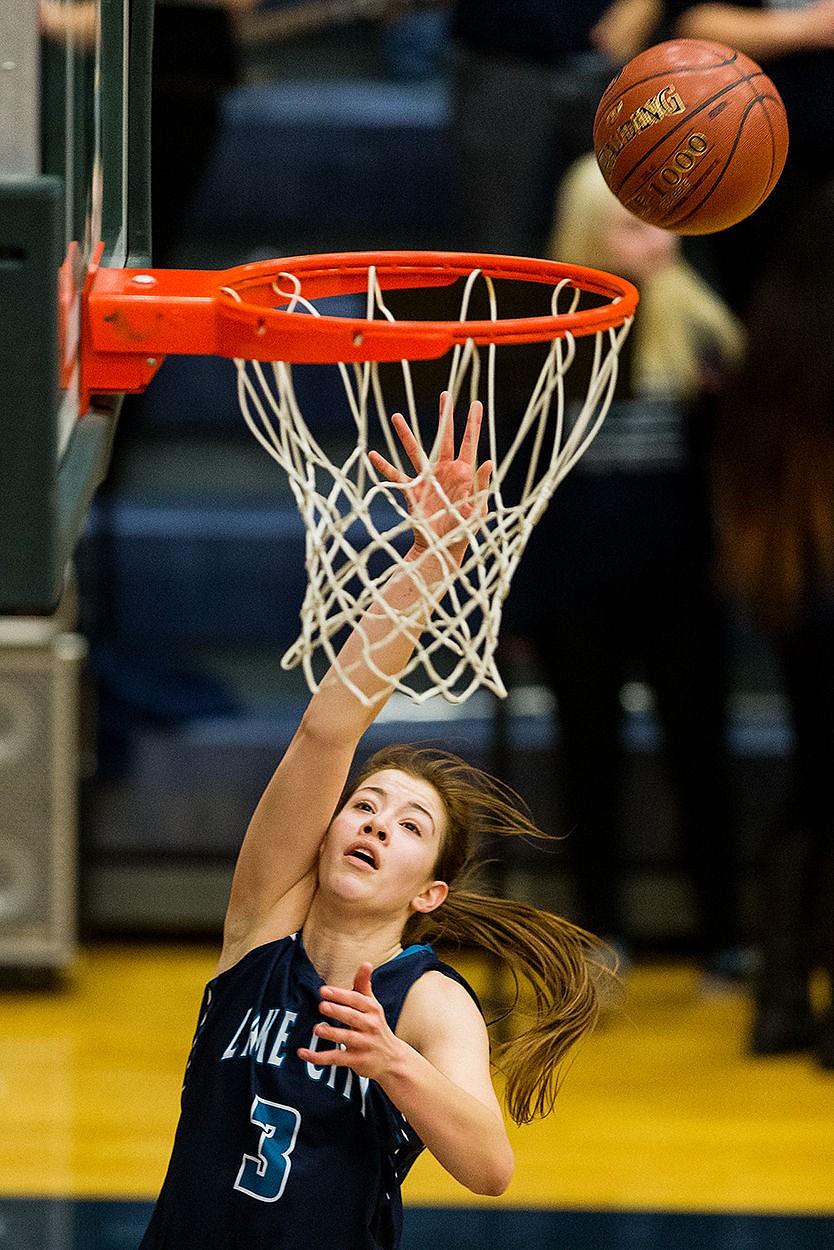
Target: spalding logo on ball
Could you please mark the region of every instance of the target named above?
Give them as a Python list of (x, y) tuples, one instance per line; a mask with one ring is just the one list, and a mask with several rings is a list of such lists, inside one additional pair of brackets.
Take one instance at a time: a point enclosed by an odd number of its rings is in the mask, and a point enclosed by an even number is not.
[(645, 50), (627, 64), (605, 90), (597, 110), (593, 138), (598, 163), (607, 184), (624, 206), (640, 219), (679, 234), (706, 234), (730, 227), (753, 213), (772, 191), (784, 167), (788, 145), (788, 128), (784, 105), (774, 85), (757, 64), (738, 51), (714, 42), (677, 38)]

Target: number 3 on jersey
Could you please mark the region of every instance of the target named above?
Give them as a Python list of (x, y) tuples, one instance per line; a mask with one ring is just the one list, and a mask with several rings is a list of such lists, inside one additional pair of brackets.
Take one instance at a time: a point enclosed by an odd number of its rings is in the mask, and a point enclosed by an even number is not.
[(261, 1130), (257, 1156), (244, 1155), (234, 1188), (263, 1202), (274, 1202), (280, 1198), (284, 1190), (291, 1166), (289, 1157), (294, 1147), (300, 1123), (300, 1114), (293, 1108), (256, 1097), (252, 1105), (250, 1116), (252, 1123)]

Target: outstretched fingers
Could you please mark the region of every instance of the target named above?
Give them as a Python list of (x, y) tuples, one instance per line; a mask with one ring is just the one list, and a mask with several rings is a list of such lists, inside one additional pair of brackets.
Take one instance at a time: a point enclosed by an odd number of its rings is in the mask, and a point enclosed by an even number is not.
[(455, 457), (455, 451), (454, 410), (452, 400), (449, 392), (445, 391), (440, 394), (438, 424), (439, 435), (438, 444), (438, 459), (452, 461)]
[[(421, 446), (402, 413), (394, 413), (391, 418), (391, 422), (400, 440), (402, 446), (416, 474), (421, 473), (425, 467), (426, 458)], [(401, 485), (408, 480), (405, 474), (377, 451), (372, 449), (368, 454), (373, 467), (392, 484)]]
[[(455, 455), (455, 432), (453, 407), (449, 393), (444, 391), (440, 396), (439, 411), (439, 430), (437, 464), (457, 462), (472, 466), (473, 475), (477, 464), (478, 449), (483, 416), (483, 403), (475, 399), (470, 405), (458, 455)], [(428, 458), (419, 440), (402, 413), (397, 412), (391, 415), (391, 423), (395, 430), (405, 453), (417, 476), (427, 469)], [(368, 454), (372, 466), (392, 484), (403, 485), (408, 479), (404, 473), (376, 450), (371, 450)]]
[(454, 417), (450, 394), (446, 391), (440, 396), (439, 427), (435, 447), (429, 460), (416, 432), (401, 413), (393, 414), (391, 421), (415, 473), (413, 478), (375, 451), (369, 453), (370, 462), (380, 475), (404, 492), (417, 548), (427, 548), (450, 538), (449, 552), (464, 551), (473, 518), (477, 521), (486, 514), (485, 500), (492, 472), (491, 461), (478, 466), (478, 450), (483, 418), (483, 404), (475, 399), (470, 404), (459, 450), (455, 452)]
[(473, 466), (477, 465), (478, 448), (483, 417), (483, 404), (478, 400), (474, 400), (470, 405), (460, 449), (459, 458)]

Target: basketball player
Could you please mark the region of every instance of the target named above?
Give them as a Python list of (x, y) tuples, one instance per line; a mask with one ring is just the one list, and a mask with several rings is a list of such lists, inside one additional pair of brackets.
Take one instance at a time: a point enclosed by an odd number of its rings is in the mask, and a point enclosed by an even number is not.
[[(507, 1051), (507, 1108), (518, 1121), (551, 1109), (561, 1059), (596, 1017), (596, 994), (584, 952), (591, 938), (557, 917), (459, 888), (470, 863), (472, 833), (536, 833), (497, 783), (443, 752), (396, 748), (377, 754), (343, 796), (354, 752), (413, 651), (414, 641), (390, 625), (399, 614), (430, 610), (431, 590), (462, 561), (466, 544), (455, 533), (456, 518), (471, 516), (490, 479), (491, 464), (476, 465), (482, 405), (473, 402), (457, 456), (449, 400), (441, 398), (442, 439), (432, 475), (420, 476), (427, 458), (401, 415), (392, 421), (416, 475), (410, 479), (373, 451), (369, 457), (378, 472), (404, 492), (413, 525), (413, 544), (406, 561), (386, 582), (382, 604), (371, 607), (345, 643), (340, 658), (369, 707), (332, 671), (323, 680), (252, 817), (237, 861), (217, 973), (206, 988), (183, 1087), (180, 1120), (167, 1175), (141, 1250), (368, 1250), (398, 1246), (402, 1223), (401, 1182), (424, 1144), (459, 1182), (478, 1194), (499, 1195), (511, 1181), (513, 1156), (492, 1082), (487, 1029), (471, 989), (421, 941), (428, 931), (483, 945), (535, 980), (538, 1019)], [(373, 650), (373, 665), (366, 658), (361, 633)]]

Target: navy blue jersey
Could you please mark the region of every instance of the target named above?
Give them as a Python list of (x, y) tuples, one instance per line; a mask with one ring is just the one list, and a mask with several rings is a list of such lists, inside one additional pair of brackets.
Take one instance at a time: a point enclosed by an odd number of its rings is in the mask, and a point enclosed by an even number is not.
[[(322, 982), (297, 935), (261, 945), (207, 984), (185, 1076), (179, 1124), (165, 1181), (140, 1250), (388, 1250), (398, 1246), (402, 1224), (401, 1183), (424, 1144), (375, 1081), (357, 1076), (350, 1068), (318, 1066), (301, 1061), (296, 1050), (333, 1048), (316, 1037)], [(408, 990), (425, 971), (439, 970), (469, 988), (459, 974), (439, 961), (429, 946), (412, 946), (373, 972), (371, 986), (394, 1030)]]

